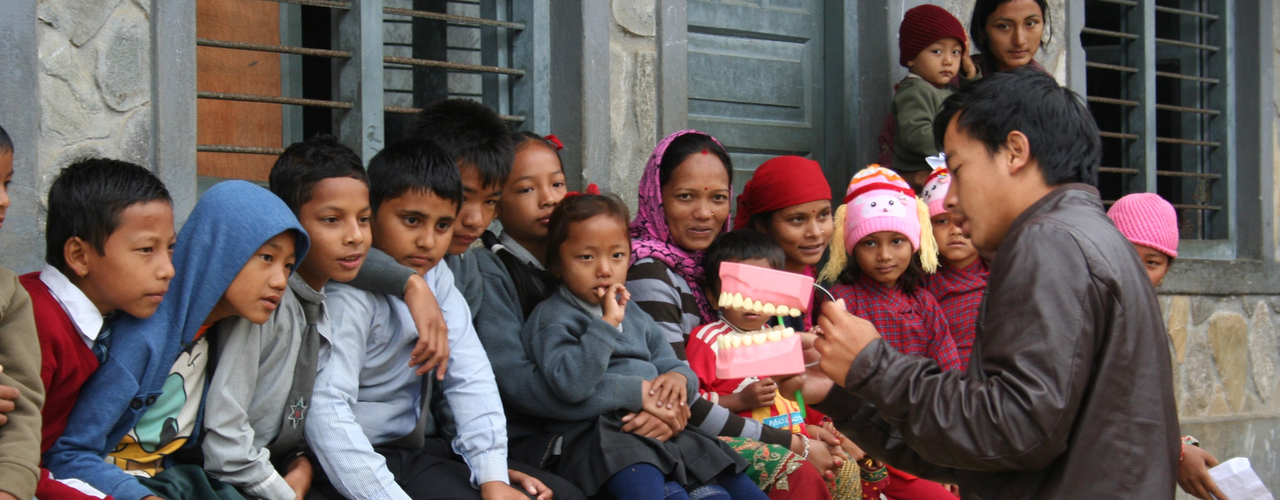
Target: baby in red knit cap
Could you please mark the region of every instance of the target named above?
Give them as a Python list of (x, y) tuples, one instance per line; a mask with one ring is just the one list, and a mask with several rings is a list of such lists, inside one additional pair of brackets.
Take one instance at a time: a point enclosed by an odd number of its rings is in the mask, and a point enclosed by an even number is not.
[(966, 34), (961, 23), (946, 10), (935, 5), (926, 4), (912, 8), (905, 13), (899, 32), (899, 62), (911, 72), (897, 86), (891, 110), (897, 129), (893, 139), (893, 157), (891, 165), (917, 192), (922, 188), (932, 169), (924, 159), (940, 153), (933, 134), (933, 121), (945, 99), (955, 92), (948, 84), (959, 74), (963, 83), (981, 76), (968, 55)]

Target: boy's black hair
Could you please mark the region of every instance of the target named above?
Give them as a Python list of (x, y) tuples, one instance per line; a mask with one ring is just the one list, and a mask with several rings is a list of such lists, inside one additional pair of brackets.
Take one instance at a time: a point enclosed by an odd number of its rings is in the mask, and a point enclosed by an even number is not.
[(719, 273), (721, 262), (738, 262), (754, 259), (766, 259), (772, 269), (780, 270), (784, 269), (786, 257), (784, 250), (774, 239), (763, 233), (754, 229), (740, 229), (722, 234), (713, 241), (704, 254), (703, 265), (706, 270), (706, 285), (715, 297), (719, 295), (721, 284)]
[[(920, 254), (917, 250), (913, 254), (908, 266), (897, 280), (897, 285), (906, 295), (913, 295), (920, 286), (925, 273), (920, 258)], [(855, 258), (851, 255), (844, 269), (836, 280), (841, 284), (852, 285), (861, 280), (862, 273)], [(850, 249), (850, 254), (854, 250)]]
[(1101, 152), (1099, 130), (1090, 112), (1078, 94), (1065, 87), (1059, 86), (1052, 76), (1034, 68), (1025, 67), (997, 73), (966, 86), (945, 101), (942, 110), (934, 120), (933, 131), (938, 147), (942, 149), (947, 128), (953, 117), (958, 115), (957, 128), (984, 144), (991, 155), (1004, 148), (1009, 133), (1019, 131), (1028, 138), (1031, 158), (1036, 159), (1047, 184), (1053, 186), (1076, 182), (1096, 185)]
[(76, 161), (62, 170), (51, 186), (48, 196), (45, 261), (65, 274), (71, 273), (64, 256), (65, 243), (76, 236), (89, 243), (99, 255), (104, 255), (104, 243), (120, 224), (120, 213), (135, 204), (159, 201), (172, 204), (170, 195), (162, 181), (146, 168), (133, 163), (112, 159), (90, 158)]
[(676, 168), (690, 156), (697, 153), (711, 153), (716, 155), (725, 167), (731, 181), (733, 173), (732, 162), (725, 148), (710, 136), (702, 133), (689, 133), (680, 136), (673, 140), (664, 152), (659, 164), (659, 186), (665, 186)]
[(272, 192), (282, 199), (295, 215), (299, 214), (300, 208), (311, 200), (314, 187), (320, 182), (326, 179), (347, 177), (361, 181), (368, 185), (367, 177), (360, 158), (352, 149), (337, 142), (334, 136), (326, 134), (319, 134), (302, 142), (292, 144), (278, 157), (269, 175), (269, 187)]
[(459, 208), (462, 202), (462, 188), (460, 175), (451, 156), (433, 142), (419, 139), (405, 139), (393, 143), (378, 153), (371, 159), (368, 169), (368, 181), (370, 188), (370, 203), (375, 215), (382, 203), (410, 192), (429, 193), (452, 202)]
[(540, 144), (545, 146), (553, 152), (559, 161), (563, 164), (557, 146), (546, 138), (531, 132), (525, 131), (521, 131), (510, 134), (513, 145), (513, 151), (517, 152), (529, 144)]
[(611, 193), (602, 195), (582, 194), (574, 194), (563, 199), (556, 207), (551, 214), (548, 227), (548, 243), (546, 249), (546, 267), (548, 271), (558, 275), (560, 269), (559, 248), (568, 237), (569, 229), (572, 224), (584, 221), (599, 215), (614, 217), (626, 228), (630, 220), (629, 210), (620, 198)]
[(0, 152), (14, 152), (12, 141), (6, 130), (0, 125)]
[(498, 114), (477, 101), (466, 99), (445, 99), (428, 104), (414, 118), (411, 135), (415, 139), (433, 141), (448, 153), (455, 162), (468, 164), (478, 169), (483, 186), (501, 186), (509, 174), (514, 156), (514, 149), (510, 135), (511, 130)]
[[(1000, 6), (1013, 0), (976, 0), (969, 24), (969, 35), (977, 53), (982, 55), (982, 70), (986, 75), (994, 74), (997, 63), (993, 53), (990, 48), (989, 40), (985, 30), (988, 19)], [(1045, 31), (1049, 31), (1049, 39), (1041, 41), (1041, 48), (1052, 40), (1052, 33), (1049, 29), (1050, 25), (1050, 12), (1046, 0), (1034, 0), (1041, 10), (1044, 23)]]

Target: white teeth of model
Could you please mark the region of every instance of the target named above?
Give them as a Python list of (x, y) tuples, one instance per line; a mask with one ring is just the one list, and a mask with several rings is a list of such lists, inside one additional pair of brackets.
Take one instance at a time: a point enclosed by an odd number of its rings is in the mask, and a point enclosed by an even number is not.
[(752, 308), (753, 312), (757, 313), (758, 314), (762, 314), (764, 310), (764, 306), (763, 302), (755, 302)]
[(721, 308), (724, 308), (730, 305), (732, 301), (732, 298), (730, 294), (726, 292), (722, 292), (719, 298), (718, 306)]
[(788, 316), (790, 312), (790, 308), (785, 305), (778, 305), (776, 308), (776, 316)]
[(764, 344), (767, 340), (767, 334), (762, 332), (753, 334), (753, 339), (756, 344)]
[(728, 349), (728, 336), (722, 336), (717, 339), (717, 347), (721, 350)]
[(756, 303), (749, 298), (745, 298), (743, 303), (742, 310), (746, 312), (750, 312), (754, 310)]
[(763, 307), (763, 314), (767, 316), (773, 316), (776, 314), (776, 310), (775, 306), (771, 303), (766, 303)]
[(740, 336), (742, 340), (742, 346), (749, 346), (754, 343), (754, 339), (752, 335), (748, 334), (745, 334)]
[(731, 334), (729, 338), (731, 347), (734, 348), (740, 347), (743, 343), (742, 336), (735, 334)]
[(790, 327), (787, 327), (781, 332), (781, 336), (784, 338), (792, 336), (794, 333), (794, 329)]
[(731, 307), (734, 309), (741, 309), (743, 305), (743, 296), (739, 293), (735, 293), (732, 298)]
[(800, 309), (796, 308), (797, 309), (791, 309), (789, 312), (791, 317), (799, 317), (802, 313)]
[(775, 342), (781, 340), (782, 337), (780, 332), (776, 329), (771, 329), (767, 334), (767, 340)]

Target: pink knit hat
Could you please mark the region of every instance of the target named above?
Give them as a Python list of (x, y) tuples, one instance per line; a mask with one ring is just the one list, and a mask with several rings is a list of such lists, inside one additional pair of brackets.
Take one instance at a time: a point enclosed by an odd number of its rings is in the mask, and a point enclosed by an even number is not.
[(1177, 257), (1179, 234), (1176, 210), (1171, 204), (1155, 193), (1137, 193), (1121, 197), (1106, 213), (1113, 221), (1122, 234), (1134, 244), (1151, 247), (1173, 258)]
[(872, 164), (856, 174), (850, 182), (841, 206), (837, 209), (835, 220), (836, 227), (829, 247), (831, 256), (819, 275), (819, 281), (833, 281), (846, 267), (848, 252), (863, 238), (876, 232), (891, 231), (904, 235), (920, 255), (921, 265), (928, 274), (935, 272), (938, 265), (938, 251), (932, 230), (923, 230), (929, 227), (928, 209), (922, 200), (917, 199), (911, 187), (894, 171)]
[(851, 250), (864, 236), (883, 231), (893, 231), (903, 234), (911, 243), (914, 251), (920, 249), (921, 228), (914, 191), (900, 176), (891, 170), (876, 166), (865, 169), (856, 174), (849, 184), (844, 201), (848, 205), (844, 235), (845, 247)]
[(931, 157), (925, 158), (933, 169), (927, 179), (922, 192), (922, 198), (929, 208), (929, 214), (931, 218), (940, 214), (950, 212), (946, 208), (944, 202), (949, 190), (951, 181), (949, 172), (945, 163), (945, 154), (938, 157)]

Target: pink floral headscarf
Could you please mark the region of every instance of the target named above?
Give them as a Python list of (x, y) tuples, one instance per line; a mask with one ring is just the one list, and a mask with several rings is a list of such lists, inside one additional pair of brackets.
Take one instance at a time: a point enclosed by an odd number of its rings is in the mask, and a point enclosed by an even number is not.
[[(659, 166), (668, 147), (674, 139), (686, 134), (695, 133), (710, 136), (702, 132), (694, 130), (682, 130), (666, 137), (656, 146), (646, 165), (640, 181), (637, 216), (630, 224), (630, 231), (633, 263), (638, 259), (652, 258), (666, 264), (684, 278), (691, 289), (704, 321), (709, 322), (715, 321), (716, 316), (702, 290), (705, 284), (705, 271), (702, 265), (703, 251), (692, 252), (680, 247), (672, 240), (663, 209), (660, 181)], [(727, 218), (720, 233), (729, 231), (729, 222)]]

